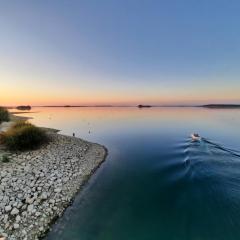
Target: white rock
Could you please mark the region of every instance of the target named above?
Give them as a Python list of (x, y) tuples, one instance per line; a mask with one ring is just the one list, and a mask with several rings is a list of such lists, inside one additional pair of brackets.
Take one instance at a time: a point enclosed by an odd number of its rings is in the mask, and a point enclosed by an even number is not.
[(26, 203), (31, 204), (34, 202), (34, 197), (31, 198), (29, 197), (26, 198)]
[(8, 214), (4, 215), (3, 222), (6, 224), (8, 220), (8, 215), (6, 215)]
[(52, 205), (53, 203), (54, 205), (55, 201), (54, 199), (50, 199), (49, 201)]
[(5, 211), (8, 212), (12, 210), (12, 207), (9, 205), (5, 207)]
[(13, 225), (14, 229), (18, 229), (19, 228), (19, 224), (17, 223), (16, 223)]
[(16, 196), (20, 199), (22, 199), (23, 198), (23, 194), (21, 193), (20, 193)]
[(13, 208), (11, 212), (11, 215), (17, 215), (19, 212), (20, 211), (16, 208)]
[(54, 190), (55, 193), (59, 193), (63, 190), (61, 188), (57, 188), (55, 189)]
[(35, 207), (31, 204), (32, 205), (29, 205), (27, 209), (29, 211), (27, 212), (32, 212), (34, 208)]
[(41, 213), (40, 212), (36, 212), (35, 214), (37, 217), (41, 215)]
[(19, 215), (17, 215), (16, 220), (16, 222), (20, 222), (21, 218)]
[(5, 177), (7, 174), (7, 172), (6, 171), (2, 171), (1, 173), (1, 177)]
[(46, 200), (48, 198), (48, 194), (45, 192), (44, 191), (41, 195), (41, 199)]
[(45, 176), (44, 173), (40, 173), (40, 177), (44, 177)]

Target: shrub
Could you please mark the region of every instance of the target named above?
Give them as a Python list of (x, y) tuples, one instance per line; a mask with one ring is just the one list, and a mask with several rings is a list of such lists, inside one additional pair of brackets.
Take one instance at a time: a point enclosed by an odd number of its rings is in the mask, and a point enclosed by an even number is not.
[(11, 150), (27, 150), (34, 149), (38, 147), (42, 144), (48, 141), (48, 138), (44, 130), (41, 129), (35, 126), (28, 122), (20, 121), (16, 123), (10, 128), (10, 129), (1, 135), (2, 140), (0, 141), (7, 146), (5, 147), (9, 148)]
[(9, 158), (6, 154), (2, 156), (2, 162), (5, 163), (9, 162), (11, 160)]
[(3, 107), (0, 107), (0, 123), (5, 121), (9, 121), (9, 113), (7, 109)]
[(19, 120), (12, 125), (12, 129), (17, 129), (28, 126), (32, 126), (34, 125), (25, 120)]

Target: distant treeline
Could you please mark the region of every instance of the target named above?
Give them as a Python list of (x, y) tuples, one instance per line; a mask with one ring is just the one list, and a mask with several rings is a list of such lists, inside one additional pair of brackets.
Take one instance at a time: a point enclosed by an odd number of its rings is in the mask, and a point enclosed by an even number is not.
[(10, 119), (8, 110), (5, 108), (0, 106), (0, 124), (3, 122), (8, 122)]
[[(112, 105), (52, 105), (38, 106), (41, 107), (57, 107), (62, 108), (60, 107), (71, 108), (78, 108), (97, 107), (104, 107), (108, 108), (115, 107), (135, 107), (142, 108), (161, 107), (168, 107), (166, 108), (173, 107), (181, 107), (185, 108), (190, 107), (195, 107), (214, 108), (240, 108), (240, 104), (215, 104), (197, 105), (150, 105), (141, 104), (137, 105), (120, 105), (116, 106)], [(16, 109), (21, 110), (31, 110), (31, 106), (27, 105), (28, 106), (20, 106), (16, 107)], [(8, 107), (9, 109), (13, 107)]]
[(203, 107), (208, 108), (240, 108), (240, 104), (210, 104), (206, 105), (201, 106)]

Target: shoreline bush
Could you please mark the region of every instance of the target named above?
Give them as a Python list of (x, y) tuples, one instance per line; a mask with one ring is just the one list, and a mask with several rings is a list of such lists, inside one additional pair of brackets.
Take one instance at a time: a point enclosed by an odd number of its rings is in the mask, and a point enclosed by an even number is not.
[(8, 154), (7, 156), (6, 154), (2, 156), (2, 161), (3, 163), (7, 163), (11, 161), (10, 160), (8, 156)]
[(11, 128), (14, 129), (16, 129), (29, 126), (33, 126), (34, 125), (29, 122), (25, 120), (19, 120), (17, 121), (13, 124)]
[(4, 122), (8, 122), (10, 120), (9, 115), (9, 113), (7, 109), (3, 107), (0, 107), (0, 123)]
[(48, 141), (48, 137), (45, 131), (41, 129), (26, 121), (18, 121), (8, 130), (4, 133), (1, 134), (1, 141), (8, 149), (13, 150), (30, 150), (38, 148), (41, 145), (47, 142)]

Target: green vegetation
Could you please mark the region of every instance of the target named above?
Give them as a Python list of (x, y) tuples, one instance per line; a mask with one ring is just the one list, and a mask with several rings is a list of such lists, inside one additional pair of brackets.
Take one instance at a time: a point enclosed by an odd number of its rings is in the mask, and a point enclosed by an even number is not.
[(6, 154), (2, 156), (2, 162), (5, 163), (9, 162), (10, 160), (8, 156), (8, 154), (7, 156)]
[(0, 107), (0, 123), (4, 122), (5, 121), (9, 121), (9, 113), (7, 109), (3, 107)]
[(18, 121), (8, 130), (4, 133), (1, 134), (1, 141), (8, 149), (13, 150), (26, 150), (35, 149), (48, 141), (48, 138), (45, 131), (41, 129), (26, 121)]

